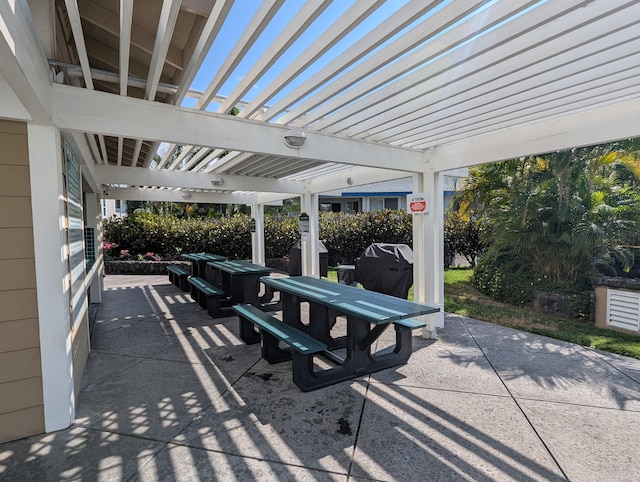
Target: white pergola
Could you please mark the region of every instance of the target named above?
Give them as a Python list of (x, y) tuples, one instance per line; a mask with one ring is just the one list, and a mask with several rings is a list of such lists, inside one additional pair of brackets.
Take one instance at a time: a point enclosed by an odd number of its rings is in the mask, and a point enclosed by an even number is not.
[[(340, 0), (162, 0), (6, 0), (0, 3), (0, 117), (25, 120), (35, 126), (50, 126), (62, 132), (82, 155), (84, 174), (95, 193), (107, 187), (116, 199), (249, 204), (257, 223), (253, 259), (264, 263), (262, 205), (299, 195), (304, 210), (311, 214), (310, 238), (318, 237), (317, 196), (324, 191), (413, 175), (415, 192), (427, 192), (431, 213), (414, 219), (415, 290), (418, 301), (442, 306), (442, 189), (442, 172), (472, 165), (640, 135), (640, 2), (617, 0), (476, 0), (458, 1)], [(318, 275), (316, 243), (303, 247), (304, 273)], [(291, 129), (305, 133), (306, 142), (296, 149), (284, 144), (283, 135)], [(161, 145), (163, 154), (153, 160)]]

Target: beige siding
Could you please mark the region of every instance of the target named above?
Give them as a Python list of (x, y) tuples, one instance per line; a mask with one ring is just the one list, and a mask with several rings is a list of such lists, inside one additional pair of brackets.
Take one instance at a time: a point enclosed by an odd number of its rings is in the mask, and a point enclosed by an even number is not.
[(0, 323), (0, 443), (44, 431), (44, 419), (36, 290), (35, 263), (32, 226), (28, 148), (26, 123), (0, 121), (0, 246), (4, 248), (0, 252)]
[(595, 326), (603, 328), (607, 328), (606, 321), (607, 288), (604, 286), (599, 286), (594, 288), (595, 300), (595, 314), (594, 321)]
[(76, 396), (79, 394), (82, 377), (89, 354), (88, 331), (88, 322), (86, 316), (84, 320), (72, 335), (73, 365), (74, 385)]

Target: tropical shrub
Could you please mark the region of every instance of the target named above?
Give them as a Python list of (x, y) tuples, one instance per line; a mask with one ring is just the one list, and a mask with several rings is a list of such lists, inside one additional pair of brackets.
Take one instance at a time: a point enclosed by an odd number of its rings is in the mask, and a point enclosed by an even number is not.
[(473, 286), (481, 292), (498, 301), (520, 306), (528, 305), (533, 300), (534, 280), (533, 273), (514, 256), (511, 250), (498, 248), (494, 245), (484, 255), (474, 270), (471, 280)]
[(492, 250), (479, 261), (473, 286), (492, 296), (517, 304), (521, 303), (525, 290), (498, 284), (518, 282), (507, 274), (515, 268), (521, 277), (527, 272), (535, 289), (551, 286), (582, 286), (596, 272), (596, 268), (622, 262), (629, 272), (633, 267), (634, 258), (630, 248), (638, 244), (640, 229), (640, 195), (635, 184), (640, 172), (640, 165), (636, 157), (623, 150), (616, 143), (506, 161), (483, 166), (471, 171), (467, 186), (459, 194), (458, 200), (463, 210), (474, 208), (493, 228)]
[(445, 213), (444, 224), (444, 241), (445, 267), (449, 267), (456, 254), (464, 257), (471, 267), (475, 267), (478, 256), (486, 251), (488, 244), (488, 227), (486, 223), (483, 219), (477, 220), (472, 216), (464, 216), (458, 211), (451, 210)]

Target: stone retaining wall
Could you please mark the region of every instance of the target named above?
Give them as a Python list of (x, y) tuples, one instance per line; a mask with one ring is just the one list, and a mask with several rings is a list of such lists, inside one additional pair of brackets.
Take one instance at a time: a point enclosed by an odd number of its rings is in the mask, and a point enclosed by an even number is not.
[(189, 270), (192, 264), (188, 261), (105, 261), (104, 264), (105, 270), (105, 274), (126, 274), (139, 275), (143, 274), (154, 275), (167, 275), (166, 267), (172, 265), (179, 266)]
[[(141, 275), (145, 274), (154, 275), (167, 275), (166, 267), (170, 265), (174, 265), (182, 267), (189, 270), (192, 262), (187, 261), (124, 261), (114, 260), (116, 261), (104, 261), (105, 270), (105, 274), (124, 274)], [(271, 258), (266, 260), (266, 266), (274, 268), (279, 272), (288, 273), (289, 258)]]
[(562, 293), (535, 291), (533, 291), (533, 306), (534, 310), (547, 313), (558, 314), (565, 317), (572, 318), (576, 317), (578, 315), (572, 307), (572, 295)]

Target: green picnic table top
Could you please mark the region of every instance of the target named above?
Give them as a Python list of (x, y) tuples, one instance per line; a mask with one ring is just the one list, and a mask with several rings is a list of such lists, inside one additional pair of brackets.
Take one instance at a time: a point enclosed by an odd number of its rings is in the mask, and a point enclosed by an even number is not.
[(438, 312), (439, 308), (421, 304), (384, 294), (335, 283), (315, 278), (302, 276), (280, 278), (266, 277), (260, 278), (264, 284), (274, 289), (297, 296), (305, 300), (331, 307), (344, 314), (355, 316), (375, 324), (385, 324), (398, 320), (426, 314)]
[(226, 257), (219, 255), (212, 254), (208, 253), (185, 253), (180, 256), (192, 261), (221, 261), (226, 260)]
[(232, 261), (226, 260), (228, 261), (211, 261), (206, 264), (210, 266), (233, 275), (252, 274), (267, 274), (275, 270), (272, 268), (240, 260)]

